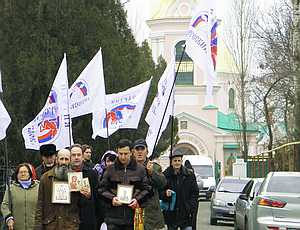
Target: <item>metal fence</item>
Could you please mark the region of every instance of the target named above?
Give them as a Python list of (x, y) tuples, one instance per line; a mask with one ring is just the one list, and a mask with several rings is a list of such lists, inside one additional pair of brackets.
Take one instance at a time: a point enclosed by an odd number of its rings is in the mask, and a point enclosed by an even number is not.
[(297, 145), (300, 145), (300, 141), (298, 142), (293, 142), (282, 145), (271, 150), (263, 152), (256, 156), (248, 157), (247, 168), (247, 173), (248, 177), (257, 178), (266, 176), (268, 172), (273, 171), (296, 171), (296, 166), (297, 158), (296, 149)]

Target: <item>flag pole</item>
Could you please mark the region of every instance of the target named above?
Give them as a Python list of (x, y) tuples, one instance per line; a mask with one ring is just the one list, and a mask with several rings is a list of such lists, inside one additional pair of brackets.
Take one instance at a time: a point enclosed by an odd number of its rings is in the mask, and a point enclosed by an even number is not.
[[(68, 84), (67, 91), (67, 97), (68, 109), (68, 113), (69, 127), (68, 132), (69, 130), (69, 147), (71, 147), (72, 143), (71, 138), (72, 134), (71, 136), (71, 124), (72, 120), (70, 112), (70, 103), (69, 90), (69, 86)], [(66, 62), (67, 64), (66, 54), (65, 52), (64, 55), (65, 60), (66, 58)]]
[[(176, 81), (180, 66), (181, 63), (185, 52), (186, 46), (186, 44), (184, 44), (182, 52), (175, 75), (174, 79), (170, 93), (168, 97), (167, 104), (165, 108), (164, 112), (160, 125), (156, 138), (154, 145), (153, 151), (151, 157), (150, 155), (150, 159), (154, 159), (154, 154), (158, 140), (160, 132), (164, 119), (168, 106), (171, 96), (173, 92), (173, 90), (175, 86)], [(172, 151), (173, 140), (172, 142), (173, 136), (173, 126), (172, 124), (171, 137), (171, 149)]]
[(109, 134), (108, 125), (107, 112), (107, 108), (105, 108), (105, 114), (106, 126), (107, 138), (107, 142), (108, 150), (110, 150), (110, 143)]

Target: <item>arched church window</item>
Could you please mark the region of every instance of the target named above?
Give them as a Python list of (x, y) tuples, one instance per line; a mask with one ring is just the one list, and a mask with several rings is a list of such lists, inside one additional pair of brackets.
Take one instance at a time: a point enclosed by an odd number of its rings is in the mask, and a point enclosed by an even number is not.
[[(185, 52), (184, 54), (180, 66), (177, 77), (176, 82), (177, 85), (193, 85), (193, 79), (194, 65), (192, 60)], [(185, 44), (185, 41), (183, 40), (177, 43), (175, 47), (176, 49), (176, 71), (179, 64), (183, 49), (183, 45)]]
[(229, 91), (229, 109), (234, 109), (235, 107), (235, 94), (234, 89), (230, 88)]

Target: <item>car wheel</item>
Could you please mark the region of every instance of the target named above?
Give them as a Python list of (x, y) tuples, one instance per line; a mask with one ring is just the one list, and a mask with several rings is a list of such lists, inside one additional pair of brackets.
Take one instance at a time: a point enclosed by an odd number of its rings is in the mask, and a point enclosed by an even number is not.
[(211, 216), (210, 221), (210, 225), (217, 225), (217, 219), (216, 218), (212, 218)]

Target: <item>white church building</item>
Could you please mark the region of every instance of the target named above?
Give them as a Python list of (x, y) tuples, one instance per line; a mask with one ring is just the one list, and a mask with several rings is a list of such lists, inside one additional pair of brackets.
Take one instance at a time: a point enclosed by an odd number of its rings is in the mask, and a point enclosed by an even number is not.
[[(180, 149), (186, 154), (202, 155), (210, 157), (215, 162), (220, 162), (222, 176), (232, 174), (232, 164), (235, 158), (241, 157), (241, 135), (239, 121), (234, 112), (238, 110), (239, 104), (238, 93), (233, 82), (236, 76), (232, 71), (232, 59), (219, 38), (218, 43), (217, 70), (217, 78), (213, 85), (213, 106), (205, 106), (205, 102), (207, 79), (201, 70), (193, 62), (187, 55), (184, 55), (177, 78), (175, 93), (175, 115), (178, 120), (178, 131), (179, 141), (175, 147)], [(197, 4), (197, 0), (170, 0), (168, 1), (161, 1), (160, 5), (153, 9), (151, 17), (147, 20), (147, 24), (150, 29), (150, 33), (148, 41), (152, 51), (154, 62), (161, 55), (168, 63), (173, 49), (176, 48), (176, 65), (179, 62), (182, 51), (186, 33), (190, 21), (193, 4)], [(257, 150), (257, 138), (258, 131), (254, 128), (249, 127), (247, 138), (249, 147), (249, 154), (255, 154)]]

